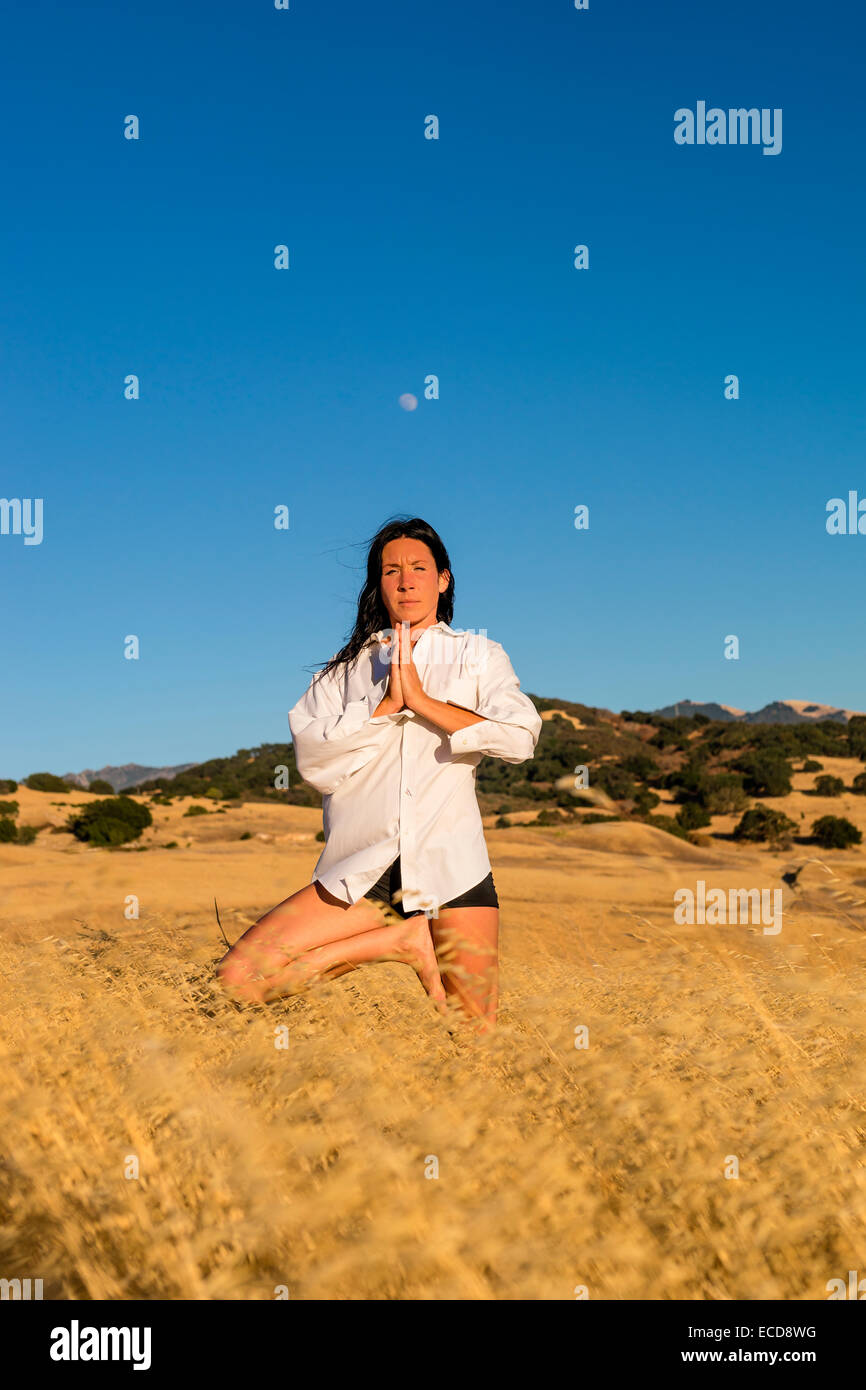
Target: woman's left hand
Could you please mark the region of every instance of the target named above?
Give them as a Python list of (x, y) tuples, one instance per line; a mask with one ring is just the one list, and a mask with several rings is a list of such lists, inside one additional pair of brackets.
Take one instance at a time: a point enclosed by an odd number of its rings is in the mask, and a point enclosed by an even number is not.
[(412, 659), (412, 645), (408, 622), (400, 624), (395, 633), (402, 693), (405, 706), (418, 714), (429, 697), (425, 694), (420, 677)]

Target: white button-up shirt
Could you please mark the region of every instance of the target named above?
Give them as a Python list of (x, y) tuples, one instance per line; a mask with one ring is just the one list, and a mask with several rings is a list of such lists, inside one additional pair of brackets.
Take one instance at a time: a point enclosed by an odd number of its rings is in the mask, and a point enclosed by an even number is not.
[(436, 699), (465, 707), (484, 718), (450, 734), (409, 709), (373, 717), (388, 690), (391, 647), (381, 639), (393, 635), (391, 628), (378, 631), (349, 666), (341, 665), (323, 678), (320, 671), (288, 715), (299, 775), (323, 794), (324, 849), (312, 874), (330, 894), (351, 905), (362, 898), (400, 854), (404, 911), (436, 913), (439, 906), (471, 889), (488, 875), (490, 866), (475, 789), (476, 767), (485, 754), (516, 764), (532, 758), (543, 723), (537, 709), (524, 693), (502, 644), (467, 630), (456, 630), (441, 621), (423, 630), (411, 651), (425, 693)]

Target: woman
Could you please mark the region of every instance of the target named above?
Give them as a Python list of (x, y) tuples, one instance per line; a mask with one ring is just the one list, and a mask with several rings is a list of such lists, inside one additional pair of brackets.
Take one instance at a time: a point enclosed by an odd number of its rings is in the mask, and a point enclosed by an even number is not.
[(266, 1002), (378, 960), (410, 964), (442, 1014), (450, 1004), (481, 1033), (494, 1028), (498, 998), (498, 904), (475, 791), (476, 767), (485, 753), (515, 764), (533, 757), (542, 722), (499, 643), (452, 627), (454, 584), (447, 551), (435, 530), (419, 518), (387, 522), (372, 540), (354, 630), (347, 644), (320, 670), (288, 716), (299, 774), (322, 793), (325, 847), (315, 867), (312, 882), (270, 910), (245, 933), (217, 966), (220, 981), (235, 999)]

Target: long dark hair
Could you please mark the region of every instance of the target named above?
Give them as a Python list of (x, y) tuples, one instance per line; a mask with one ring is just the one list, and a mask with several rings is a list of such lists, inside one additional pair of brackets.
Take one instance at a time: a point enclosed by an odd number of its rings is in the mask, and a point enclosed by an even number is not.
[(397, 516), (383, 524), (368, 543), (367, 568), (366, 580), (358, 598), (357, 616), (353, 630), (347, 642), (327, 663), (320, 672), (322, 677), (339, 665), (351, 663), (378, 630), (391, 627), (391, 620), (380, 593), (383, 548), (389, 541), (402, 537), (422, 541), (431, 549), (438, 575), (447, 569), (449, 573), (448, 586), (438, 599), (436, 619), (450, 624), (453, 614), (455, 584), (447, 551), (439, 535), (431, 525), (419, 517), (401, 517)]

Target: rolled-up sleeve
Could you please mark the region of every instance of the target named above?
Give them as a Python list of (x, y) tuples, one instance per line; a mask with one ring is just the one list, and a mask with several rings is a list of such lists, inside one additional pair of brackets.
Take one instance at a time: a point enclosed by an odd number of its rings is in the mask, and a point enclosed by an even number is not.
[(449, 734), (450, 751), (455, 755), (474, 752), (501, 758), (508, 763), (519, 763), (532, 758), (542, 727), (541, 717), (531, 700), (520, 689), (520, 684), (507, 653), (499, 643), (487, 639), (479, 676), (479, 698), (474, 712), (482, 716), (482, 720)]
[(324, 794), (331, 794), (345, 780), (377, 756), (396, 726), (400, 724), (412, 713), (406, 710), (393, 714), (373, 715), (383, 696), (374, 692), (362, 699), (343, 704), (337, 680), (332, 672), (323, 678), (318, 672), (307, 691), (289, 712), (288, 719), (293, 741), (298, 772), (302, 779)]

